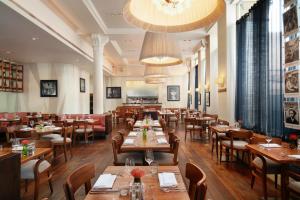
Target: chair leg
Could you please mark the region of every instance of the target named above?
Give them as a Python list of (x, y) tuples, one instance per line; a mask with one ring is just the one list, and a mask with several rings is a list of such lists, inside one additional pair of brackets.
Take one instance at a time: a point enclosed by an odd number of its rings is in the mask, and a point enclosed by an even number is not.
[(29, 180), (25, 179), (25, 192), (29, 191), (28, 190), (28, 181)]
[(72, 143), (70, 141), (70, 147), (69, 145), (70, 151), (71, 159), (73, 157), (72, 148)]
[(275, 188), (278, 189), (278, 174), (275, 174)]
[(50, 177), (50, 172), (49, 171), (47, 172), (48, 178), (48, 182), (51, 193), (53, 193), (52, 179), (51, 175)]
[(267, 200), (267, 176), (265, 173), (262, 178), (263, 178), (263, 189), (264, 199)]
[(255, 182), (255, 178), (256, 178), (252, 173), (251, 182), (251, 188), (252, 190)]
[(215, 139), (212, 139), (212, 145), (211, 152), (213, 155), (214, 147)]
[(223, 148), (221, 144), (220, 147), (220, 160), (219, 158), (221, 164), (222, 158), (222, 150)]
[(39, 178), (36, 178), (34, 184), (34, 200), (38, 200), (39, 190)]
[(67, 148), (65, 143), (63, 147), (63, 148), (65, 160), (66, 163), (67, 161)]

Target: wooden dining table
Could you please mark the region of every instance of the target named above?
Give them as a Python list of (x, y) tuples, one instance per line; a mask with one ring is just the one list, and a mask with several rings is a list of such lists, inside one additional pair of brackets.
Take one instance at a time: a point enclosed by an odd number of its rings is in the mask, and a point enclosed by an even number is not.
[(296, 149), (290, 149), (288, 144), (282, 144), (281, 147), (277, 148), (265, 148), (258, 144), (249, 144), (245, 146), (252, 152), (252, 153), (260, 155), (268, 158), (280, 164), (281, 166), (281, 199), (283, 200), (287, 199), (286, 190), (287, 185), (286, 178), (286, 171), (290, 163), (291, 164), (300, 164), (300, 159), (296, 159), (288, 156), (291, 155), (300, 155), (300, 150)]
[(134, 125), (134, 128), (140, 128), (146, 125), (150, 127), (153, 127), (160, 128), (161, 126), (158, 120), (152, 120), (152, 121), (150, 120), (147, 125), (144, 121), (138, 120), (137, 120)]
[[(145, 172), (145, 176), (140, 179), (144, 187), (144, 199), (149, 199), (164, 200), (168, 199), (177, 200), (189, 200), (188, 190), (186, 188), (183, 180), (182, 175), (178, 167), (179, 166), (158, 166), (158, 173), (165, 172), (170, 172), (174, 173), (178, 184), (177, 187), (169, 190), (165, 190), (160, 188), (158, 176), (157, 174), (153, 175), (151, 173), (151, 167), (147, 166), (141, 166), (137, 167), (141, 169)], [(112, 200), (112, 199), (116, 200), (120, 199), (121, 200), (130, 200), (130, 195), (128, 191), (127, 196), (120, 196), (120, 189), (123, 188), (129, 189), (130, 182), (133, 182), (133, 177), (129, 175), (126, 170), (125, 166), (109, 166), (102, 172), (108, 174), (108, 173), (117, 175), (116, 179), (111, 190), (96, 192), (93, 191), (93, 188), (87, 195), (85, 200)], [(133, 169), (134, 167), (130, 168)]]
[(0, 123), (8, 123), (8, 126), (10, 126), (14, 123), (19, 123), (21, 119), (19, 118), (7, 119), (9, 118), (0, 118)]
[[(121, 150), (125, 152), (130, 151), (144, 151), (148, 150), (159, 151), (169, 150), (170, 149), (170, 145), (165, 135), (159, 136), (156, 135), (155, 131), (148, 131), (146, 140), (143, 139), (142, 133), (138, 133), (138, 135), (133, 137), (131, 136), (127, 136), (126, 135), (125, 140), (129, 138), (130, 139), (134, 139), (134, 144), (125, 144), (123, 143), (121, 147)], [(164, 138), (167, 140), (167, 144), (161, 144), (156, 140), (159, 138)]]

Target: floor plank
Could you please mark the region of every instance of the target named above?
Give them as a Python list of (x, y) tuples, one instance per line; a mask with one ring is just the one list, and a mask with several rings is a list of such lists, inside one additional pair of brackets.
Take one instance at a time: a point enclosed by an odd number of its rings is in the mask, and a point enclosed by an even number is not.
[[(203, 169), (207, 176), (208, 192), (207, 199), (214, 200), (226, 200), (243, 199), (247, 200), (260, 199), (262, 198), (262, 185), (259, 179), (257, 179), (253, 190), (250, 185), (250, 172), (247, 166), (240, 162), (232, 164), (225, 163), (219, 164), (215, 156), (212, 155), (210, 151), (211, 147), (206, 140), (197, 140), (191, 141), (189, 137), (188, 137), (186, 142), (184, 142), (184, 131), (183, 126), (181, 123), (176, 133), (181, 140), (179, 151), (179, 168), (184, 175), (186, 162), (192, 161)], [(53, 186), (54, 184), (54, 192), (51, 196), (47, 183), (42, 184), (40, 190), (40, 198), (45, 197), (55, 200), (65, 199), (62, 186), (67, 176), (75, 169), (85, 163), (91, 162), (95, 164), (96, 170), (96, 177), (100, 175), (108, 165), (112, 165), (113, 161), (111, 142), (111, 138), (121, 126), (114, 127), (112, 135), (110, 135), (105, 139), (96, 140), (91, 144), (77, 144), (73, 149), (73, 158), (66, 163), (65, 163), (63, 158), (59, 159), (56, 163), (54, 167)], [(280, 191), (276, 190), (273, 183), (269, 180), (268, 187), (268, 193), (271, 199), (279, 199), (280, 195)], [(23, 200), (28, 200), (33, 198), (33, 184), (30, 184), (28, 192), (25, 193), (23, 187), (21, 192)], [(82, 187), (76, 195), (78, 200), (85, 198), (84, 190)], [(95, 182), (96, 178), (92, 181)], [(185, 179), (186, 183), (189, 182)]]

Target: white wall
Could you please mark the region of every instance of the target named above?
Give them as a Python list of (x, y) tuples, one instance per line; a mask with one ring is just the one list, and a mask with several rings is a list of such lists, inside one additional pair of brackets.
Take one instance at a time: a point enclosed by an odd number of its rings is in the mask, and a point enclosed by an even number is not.
[[(158, 86), (158, 92), (159, 102), (163, 104), (161, 105), (164, 107), (186, 107), (187, 105), (187, 97), (188, 79), (187, 74), (185, 74), (181, 76), (176, 76), (167, 78), (165, 83)], [(104, 111), (114, 110), (117, 106), (121, 106), (123, 104), (121, 103), (126, 103), (126, 96), (127, 92), (126, 87), (126, 81), (131, 80), (144, 80), (143, 77), (107, 77), (109, 76), (105, 77), (105, 82), (104, 86), (107, 87), (122, 87), (122, 99), (106, 99), (105, 97)], [(180, 85), (180, 101), (167, 101), (167, 85)]]
[[(78, 67), (70, 64), (58, 64), (40, 63), (36, 64), (24, 64), (24, 93), (12, 93), (0, 92), (0, 112), (32, 112), (55, 113), (89, 113), (89, 89), (90, 77), (89, 73)], [(40, 80), (58, 80), (58, 97), (40, 97)], [(86, 85), (86, 93), (80, 93), (79, 86), (79, 79), (84, 77)]]

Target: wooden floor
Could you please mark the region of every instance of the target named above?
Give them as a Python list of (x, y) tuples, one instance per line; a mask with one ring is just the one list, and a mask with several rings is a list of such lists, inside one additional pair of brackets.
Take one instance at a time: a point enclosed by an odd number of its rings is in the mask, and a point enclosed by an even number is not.
[[(176, 134), (181, 138), (179, 153), (179, 168), (184, 175), (186, 162), (192, 161), (203, 169), (207, 176), (208, 192), (207, 199), (214, 200), (220, 200), (249, 199), (249, 200), (262, 199), (262, 186), (260, 180), (257, 179), (253, 190), (250, 185), (250, 172), (246, 165), (239, 163), (235, 163), (231, 165), (226, 163), (218, 164), (216, 157), (211, 155), (211, 145), (204, 141), (196, 140), (191, 142), (189, 136), (186, 142), (184, 142), (184, 134), (183, 125), (181, 124), (176, 132)], [(108, 165), (112, 165), (113, 160), (111, 142), (111, 134), (105, 139), (96, 139), (93, 144), (77, 144), (73, 149), (74, 157), (65, 164), (63, 157), (56, 162), (54, 169), (53, 183), (54, 187), (54, 192), (51, 196), (47, 183), (42, 184), (40, 191), (40, 198), (46, 197), (55, 200), (65, 199), (62, 186), (67, 176), (75, 169), (85, 163), (91, 162), (95, 164), (96, 170), (96, 177), (100, 175)], [(280, 199), (280, 191), (275, 189), (273, 182), (269, 181), (268, 186), (269, 190), (268, 192), (270, 199)], [(28, 200), (33, 198), (33, 184), (30, 184), (28, 192), (24, 193), (24, 188), (22, 188), (22, 199)], [(76, 195), (77, 199), (84, 199), (84, 189), (82, 188)], [(115, 126), (112, 135), (114, 135), (118, 129)], [(96, 178), (92, 181), (95, 182)]]

